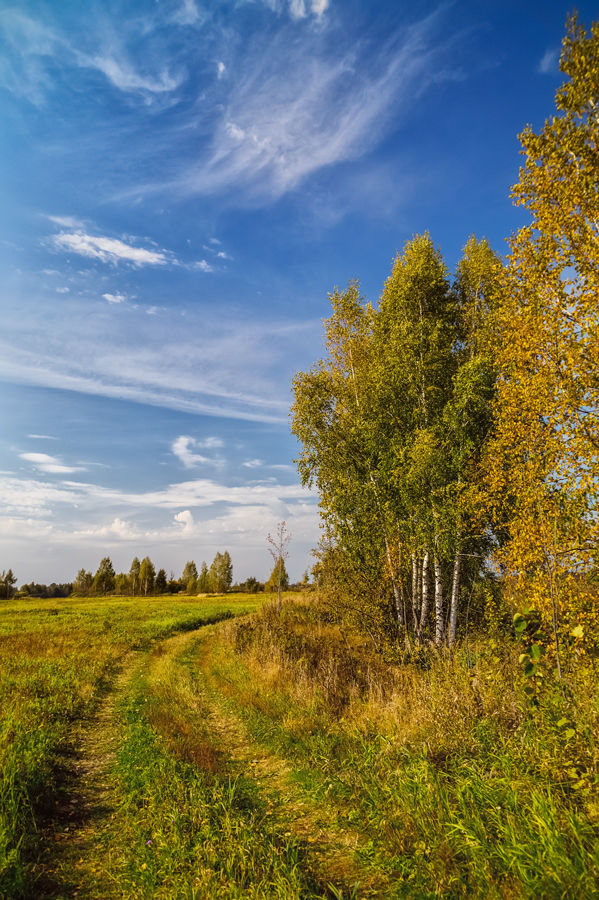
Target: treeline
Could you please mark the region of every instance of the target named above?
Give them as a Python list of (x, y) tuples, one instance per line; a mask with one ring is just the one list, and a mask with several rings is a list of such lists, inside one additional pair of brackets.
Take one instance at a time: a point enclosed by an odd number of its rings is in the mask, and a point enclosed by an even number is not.
[(79, 595), (102, 595), (113, 594), (129, 596), (145, 596), (168, 593), (224, 593), (231, 589), (233, 577), (232, 560), (227, 550), (222, 553), (217, 552), (210, 566), (202, 562), (199, 573), (193, 560), (186, 563), (180, 577), (175, 579), (173, 571), (167, 579), (165, 568), (156, 569), (150, 558), (146, 557), (140, 562), (139, 557), (134, 558), (128, 573), (116, 573), (109, 556), (102, 559), (95, 574), (82, 568), (78, 572), (73, 585), (73, 592)]
[[(231, 590), (252, 593), (275, 590), (279, 580), (279, 566), (281, 570), (281, 587), (286, 590), (289, 586), (289, 578), (283, 561), (276, 564), (268, 580), (264, 583), (251, 576), (241, 583), (233, 584), (233, 569), (231, 557), (228, 551), (217, 552), (210, 566), (203, 560), (199, 570), (193, 560), (186, 562), (180, 577), (176, 579), (172, 571), (167, 579), (165, 568), (157, 570), (148, 556), (140, 561), (138, 557), (134, 558), (128, 573), (116, 573), (109, 556), (102, 559), (95, 574), (80, 568), (71, 588), (76, 595), (100, 595), (113, 594), (129, 596), (144, 596), (168, 593), (200, 594), (205, 593), (225, 593)], [(308, 580), (305, 574), (304, 583)]]
[[(285, 590), (290, 587), (284, 560), (278, 560), (266, 582), (262, 582), (251, 575), (242, 583), (233, 584), (233, 568), (229, 551), (217, 552), (210, 566), (202, 561), (199, 572), (194, 560), (186, 562), (180, 577), (176, 579), (172, 570), (167, 579), (165, 568), (156, 569), (150, 558), (146, 557), (140, 562), (139, 557), (134, 558), (128, 573), (116, 573), (110, 557), (102, 559), (95, 573), (80, 569), (73, 583), (58, 584), (53, 582), (49, 585), (32, 582), (16, 589), (17, 578), (10, 569), (0, 574), (0, 598), (64, 598), (74, 593), (79, 596), (94, 596), (112, 594), (127, 596), (145, 596), (169, 593), (224, 593), (230, 590), (251, 593), (276, 590), (279, 584)], [(307, 571), (297, 588), (305, 588), (309, 582)]]
[(332, 315), (325, 323), (327, 355), (309, 371), (297, 374), (292, 429), (302, 444), (299, 466), (304, 483), (318, 488), (325, 533), (316, 570), (321, 589), (343, 617), (351, 618), (377, 640), (399, 634), (406, 645), (453, 643), (470, 622), (533, 607), (540, 613), (558, 668), (561, 645), (593, 646), (599, 634), (599, 610), (592, 578), (598, 563), (599, 427), (599, 207), (597, 151), (599, 144), (599, 25), (588, 33), (572, 17), (559, 64), (568, 78), (556, 94), (557, 113), (537, 135), (528, 127), (521, 136), (525, 161), (512, 197), (529, 211), (532, 222), (511, 237), (509, 259), (501, 261), (485, 240), (469, 239), (453, 278), (428, 233), (413, 238), (398, 256), (376, 306), (363, 301), (357, 282), (331, 295)]
[(48, 598), (46, 599), (68, 597), (73, 591), (73, 583), (64, 583), (58, 584), (53, 582), (49, 585), (32, 582), (31, 583), (22, 585), (18, 591), (18, 596), (23, 597)]

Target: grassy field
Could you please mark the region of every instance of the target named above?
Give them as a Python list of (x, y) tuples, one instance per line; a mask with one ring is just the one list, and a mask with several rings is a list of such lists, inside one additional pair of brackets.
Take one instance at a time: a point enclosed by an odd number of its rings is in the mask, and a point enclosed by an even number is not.
[(549, 683), (533, 706), (527, 696), (513, 641), (499, 638), (420, 665), (391, 666), (380, 661), (357, 635), (343, 634), (312, 603), (287, 597), (281, 618), (264, 598), (230, 594), (225, 597), (31, 601), (1, 606), (0, 617), (2, 747), (0, 894), (7, 897), (310, 898), (388, 897), (593, 897), (599, 892), (599, 762), (596, 672), (589, 662), (567, 672), (567, 689), (556, 692)]
[(44, 858), (46, 847), (40, 847), (40, 835), (62, 789), (66, 755), (76, 752), (77, 725), (91, 719), (128, 654), (146, 655), (159, 639), (231, 615), (257, 608), (256, 600), (247, 595), (202, 599), (176, 597), (81, 599), (3, 603), (0, 607), (0, 754), (2, 778), (0, 784), (0, 896), (36, 895), (35, 874), (41, 852)]

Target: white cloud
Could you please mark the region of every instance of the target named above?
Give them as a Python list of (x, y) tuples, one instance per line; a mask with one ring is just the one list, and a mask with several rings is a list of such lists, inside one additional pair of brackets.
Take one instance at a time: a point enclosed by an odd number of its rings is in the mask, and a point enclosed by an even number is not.
[[(83, 223), (79, 220), (73, 217), (67, 216), (56, 216), (48, 215), (47, 219), (51, 221), (55, 224), (63, 228), (75, 229), (79, 229), (83, 228)], [(60, 274), (54, 270), (44, 270), (51, 274)]]
[(307, 14), (305, 0), (290, 0), (289, 7), (290, 13), (292, 18), (296, 19), (305, 18)]
[[(313, 31), (290, 43), (288, 30), (281, 28), (265, 53), (261, 42), (249, 46), (245, 56), (236, 62), (236, 78), (232, 79), (221, 117), (217, 118), (208, 152), (186, 167), (180, 176), (167, 184), (147, 185), (142, 191), (173, 189), (201, 194), (234, 191), (237, 202), (272, 200), (297, 187), (307, 176), (335, 163), (362, 158), (392, 129), (429, 86), (457, 75), (448, 60), (453, 45), (451, 37), (439, 35), (440, 11), (415, 24), (393, 33), (373, 57), (367, 42), (356, 42), (332, 56), (327, 42), (320, 44)], [(297, 18), (308, 14), (306, 0), (296, 0), (292, 8)], [(322, 16), (328, 6), (321, 1), (310, 6), (311, 14)]]
[[(211, 242), (212, 246), (209, 244), (203, 244), (203, 249), (214, 255), (218, 259), (225, 261), (232, 261), (232, 256), (224, 250), (219, 250), (218, 247), (222, 243), (219, 241), (215, 241), (214, 238)], [(210, 271), (213, 271), (212, 267), (209, 266), (211, 265), (204, 260), (202, 262), (208, 266)]]
[(206, 273), (210, 273), (214, 271), (214, 268), (204, 259), (196, 262), (192, 264), (191, 268), (197, 269)]
[(131, 245), (119, 239), (87, 234), (83, 231), (69, 232), (62, 232), (50, 238), (50, 242), (58, 251), (71, 252), (107, 263), (117, 264), (121, 262), (127, 262), (136, 267), (147, 265), (165, 265), (172, 261), (166, 254), (166, 251), (157, 251)]
[(136, 306), (131, 302), (116, 304), (119, 316), (108, 315), (107, 302), (89, 304), (89, 296), (102, 297), (97, 274), (89, 292), (66, 294), (60, 304), (52, 303), (52, 316), (48, 315), (48, 306), (56, 295), (41, 284), (31, 291), (18, 286), (5, 292), (3, 303), (3, 327), (0, 336), (0, 380), (123, 399), (181, 411), (264, 422), (287, 423), (291, 379), (299, 367), (312, 361), (321, 336), (321, 320), (280, 321), (270, 315), (243, 314), (231, 307), (227, 316), (222, 315), (222, 305), (206, 296), (200, 305), (160, 308), (159, 315), (146, 315), (147, 306)]
[[(293, 536), (290, 548), (298, 576), (305, 569), (309, 551), (318, 538), (318, 515), (316, 497), (298, 484), (283, 486), (273, 480), (236, 487), (205, 479), (184, 482), (146, 493), (129, 493), (92, 484), (69, 481), (53, 483), (0, 475), (0, 532), (7, 557), (22, 580), (68, 580), (82, 565), (93, 568), (108, 549), (116, 569), (128, 570), (132, 556), (150, 555), (154, 562), (167, 568), (182, 566), (186, 559), (199, 556), (209, 561), (217, 550), (229, 549), (232, 554), (237, 579), (242, 572), (266, 577), (271, 566), (264, 536), (276, 528), (277, 522), (286, 520)], [(51, 552), (53, 572), (46, 555), (31, 556), (31, 541), (39, 538)]]
[(197, 446), (203, 449), (215, 449), (224, 447), (224, 442), (222, 439), (215, 436), (210, 436), (203, 439), (197, 440)]
[(329, 5), (329, 0), (312, 0), (311, 7), (312, 11), (315, 16), (319, 18), (323, 16), (327, 9)]
[[(43, 104), (44, 96), (51, 88), (56, 68), (76, 67), (100, 72), (115, 88), (126, 93), (135, 93), (150, 96), (174, 92), (181, 82), (182, 78), (172, 76), (166, 67), (162, 67), (158, 75), (144, 73), (134, 65), (115, 33), (102, 27), (101, 22), (97, 22), (97, 27), (89, 29), (90, 34), (97, 35), (98, 48), (96, 52), (85, 52), (76, 46), (60, 32), (30, 18), (16, 9), (0, 10), (0, 30), (11, 49), (11, 56), (0, 69), (0, 80), (8, 89), (38, 105)], [(191, 11), (193, 3), (187, 0), (183, 5)]]
[(545, 52), (538, 64), (537, 71), (542, 74), (552, 74), (558, 72), (559, 50), (554, 48), (548, 48)]
[(247, 460), (242, 463), (243, 466), (251, 469), (261, 467), (264, 465), (264, 461), (258, 458)]
[(172, 17), (172, 21), (182, 25), (190, 25), (201, 24), (204, 20), (205, 17), (201, 14), (194, 0), (184, 0)]
[(84, 467), (78, 466), (70, 466), (63, 464), (61, 460), (56, 457), (41, 453), (19, 453), (20, 458), (33, 464), (37, 471), (49, 474), (67, 474), (79, 471), (85, 471)]
[(57, 287), (55, 291), (61, 294), (65, 294), (70, 292), (70, 289), (67, 287)]
[(174, 91), (181, 84), (181, 79), (172, 77), (167, 71), (162, 71), (158, 78), (145, 76), (136, 71), (126, 59), (117, 59), (112, 56), (97, 55), (92, 57), (77, 52), (77, 58), (81, 66), (85, 67), (94, 68), (103, 73), (112, 84), (120, 90), (126, 92), (146, 92), (154, 94)]
[(217, 439), (208, 439), (204, 441), (199, 441), (189, 436), (181, 435), (172, 442), (171, 449), (174, 455), (177, 456), (186, 468), (193, 468), (199, 465), (222, 465), (222, 460), (217, 457), (207, 457), (196, 452), (196, 448), (201, 449), (214, 449), (222, 447), (222, 442)]
[(288, 10), (292, 19), (297, 20), (305, 19), (311, 14), (317, 19), (321, 18), (329, 5), (329, 0), (298, 0), (263, 0), (261, 1), (274, 12), (280, 15), (283, 10)]
[(219, 61), (217, 65), (217, 76), (219, 80), (223, 78), (225, 76), (226, 72), (226, 67), (224, 63), (225, 62)]
[(174, 517), (175, 522), (180, 523), (183, 527), (183, 533), (193, 531), (194, 525), (194, 519), (192, 514), (190, 510), (183, 510), (183, 511), (176, 513)]
[(34, 434), (27, 434), (28, 438), (32, 439), (47, 440), (58, 440), (58, 438), (54, 436), (43, 434), (38, 434), (32, 433)]
[(112, 304), (119, 304), (125, 302), (127, 298), (126, 295), (117, 292), (115, 293), (106, 293), (102, 294), (102, 297)]

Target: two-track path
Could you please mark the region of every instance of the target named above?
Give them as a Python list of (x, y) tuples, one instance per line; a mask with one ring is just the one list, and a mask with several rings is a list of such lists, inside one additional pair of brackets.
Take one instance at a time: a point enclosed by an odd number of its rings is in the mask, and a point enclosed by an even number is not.
[[(72, 744), (75, 750), (64, 761), (64, 775), (59, 801), (41, 833), (41, 859), (35, 868), (37, 898), (108, 898), (125, 896), (119, 882), (111, 877), (111, 848), (118, 846), (118, 790), (113, 768), (122, 736), (118, 708), (135, 674), (143, 667), (149, 688), (174, 676), (185, 686), (181, 706), (188, 704), (191, 718), (201, 706), (212, 743), (226, 761), (227, 778), (241, 773), (254, 781), (257, 791), (267, 804), (282, 835), (293, 834), (305, 849), (305, 866), (323, 887), (323, 897), (387, 897), (390, 887), (380, 873), (374, 874), (357, 852), (364, 839), (343, 821), (343, 813), (328, 802), (321, 806), (299, 784), (288, 761), (251, 738), (241, 718), (235, 714), (202, 667), (209, 657), (214, 628), (204, 628), (162, 640), (154, 652), (131, 651), (124, 659), (117, 675), (98, 703), (93, 717), (76, 725)], [(187, 896), (183, 885), (172, 884), (170, 897)]]
[(52, 814), (45, 823), (40, 836), (41, 860), (37, 867), (36, 898), (84, 897), (96, 898), (117, 896), (109, 876), (110, 865), (97, 863), (109, 853), (111, 840), (116, 838), (113, 821), (118, 802), (112, 771), (120, 740), (117, 704), (126, 691), (132, 677), (147, 654), (139, 651), (129, 651), (111, 683), (99, 697), (92, 718), (75, 722), (71, 743), (72, 750), (63, 757), (59, 796)]

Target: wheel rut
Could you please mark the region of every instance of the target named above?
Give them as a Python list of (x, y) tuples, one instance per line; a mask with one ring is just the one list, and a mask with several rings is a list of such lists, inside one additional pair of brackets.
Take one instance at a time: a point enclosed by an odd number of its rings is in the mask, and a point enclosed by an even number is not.
[(61, 762), (61, 783), (55, 805), (40, 832), (40, 859), (34, 870), (35, 898), (98, 897), (120, 896), (110, 878), (109, 855), (113, 821), (119, 800), (111, 776), (111, 771), (119, 744), (119, 729), (117, 706), (135, 672), (147, 654), (141, 651), (130, 651), (124, 658), (118, 671), (90, 719), (80, 721), (74, 726), (70, 751), (65, 753)]
[[(217, 680), (209, 674), (211, 644), (215, 636), (213, 632), (200, 635), (194, 634), (179, 638), (170, 648), (163, 644), (164, 651), (173, 653), (173, 661), (181, 668), (192, 662), (196, 667), (198, 702), (204, 709), (207, 729), (215, 746), (229, 757), (231, 772), (252, 779), (269, 809), (269, 814), (300, 841), (306, 850), (306, 859), (312, 873), (322, 885), (335, 885), (343, 897), (354, 896), (363, 898), (388, 896), (390, 885), (380, 871), (375, 874), (359, 860), (357, 853), (364, 842), (356, 831), (344, 823), (342, 811), (329, 804), (318, 807), (296, 780), (293, 769), (286, 760), (252, 739), (240, 717), (234, 714), (224, 696), (219, 692)], [(195, 652), (191, 660), (189, 655), (195, 644)]]

